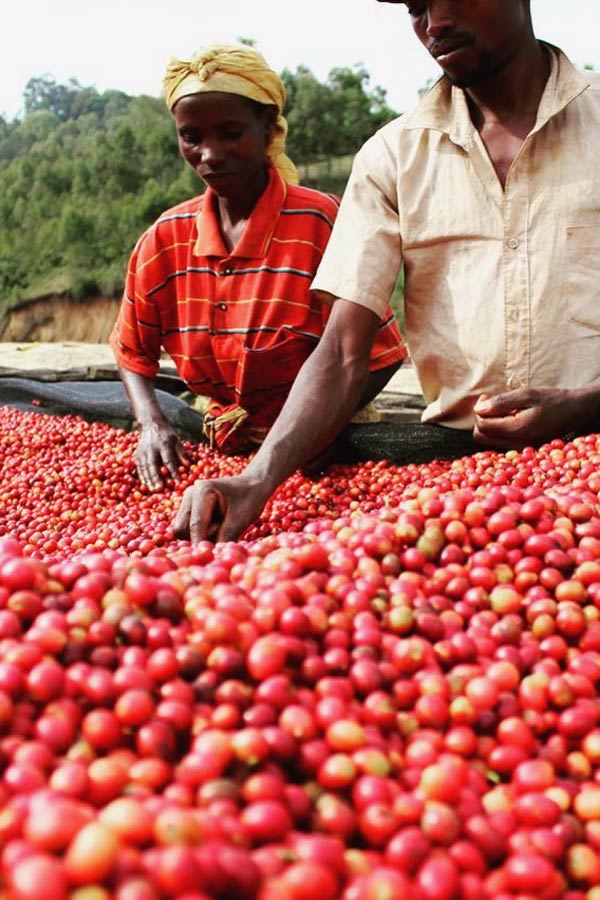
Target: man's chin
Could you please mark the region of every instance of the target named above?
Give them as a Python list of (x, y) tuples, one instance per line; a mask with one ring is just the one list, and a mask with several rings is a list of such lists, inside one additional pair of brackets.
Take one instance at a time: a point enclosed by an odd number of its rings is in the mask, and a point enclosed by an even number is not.
[(463, 89), (465, 89), (471, 86), (471, 82), (469, 78), (465, 76), (455, 76), (448, 72), (443, 73), (453, 86)]
[(501, 70), (501, 65), (493, 66), (489, 62), (476, 68), (461, 72), (446, 70), (443, 69), (444, 74), (453, 85), (459, 88), (466, 89), (476, 88), (485, 84), (488, 80), (492, 79), (497, 72)]
[(446, 70), (443, 70), (444, 74), (451, 84), (459, 88), (465, 89), (477, 86), (479, 84), (485, 80), (486, 74), (478, 71), (460, 72), (454, 72)]

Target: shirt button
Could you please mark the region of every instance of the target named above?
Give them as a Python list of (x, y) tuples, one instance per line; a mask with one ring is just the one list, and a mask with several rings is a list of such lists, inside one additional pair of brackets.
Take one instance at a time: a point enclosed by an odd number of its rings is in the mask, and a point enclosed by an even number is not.
[(508, 381), (508, 388), (512, 390), (516, 390), (522, 386), (522, 380), (517, 376), (511, 376)]
[(519, 244), (519, 241), (515, 238), (512, 238), (507, 241), (509, 248), (514, 249), (518, 248)]
[(233, 270), (229, 267), (226, 267), (228, 268), (223, 269), (220, 274), (223, 275), (231, 275)]
[(223, 310), (223, 311), (227, 310), (227, 304), (225, 303), (222, 303), (218, 304), (219, 309)]

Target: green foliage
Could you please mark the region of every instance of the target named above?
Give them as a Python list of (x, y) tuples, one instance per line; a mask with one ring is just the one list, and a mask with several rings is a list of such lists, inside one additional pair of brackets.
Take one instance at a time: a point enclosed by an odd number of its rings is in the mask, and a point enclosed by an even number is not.
[(74, 81), (59, 86), (46, 76), (29, 81), (25, 95), (23, 122), (0, 122), (0, 314), (4, 305), (53, 283), (52, 275), (59, 270), (73, 297), (83, 297), (98, 292), (111, 296), (121, 293), (127, 258), (138, 236), (164, 209), (201, 191), (201, 184), (190, 169), (188, 178), (177, 148), (172, 120), (162, 100), (149, 97), (133, 98), (115, 90), (99, 94), (92, 88), (83, 88)]
[(121, 109), (126, 108), (127, 96), (119, 92), (111, 91), (102, 95), (98, 94), (94, 88), (81, 86), (75, 79), (70, 79), (67, 85), (58, 85), (48, 74), (40, 77), (30, 79), (25, 87), (24, 96), (24, 105), (26, 117), (39, 110), (47, 110), (53, 113), (60, 122), (74, 119), (91, 112), (102, 115), (107, 104), (112, 104), (113, 113), (117, 112), (120, 103)]
[(362, 67), (332, 69), (325, 83), (320, 83), (308, 68), (300, 65), (294, 73), (284, 69), (282, 76), (287, 92), (286, 114), (288, 122), (288, 152), (296, 163), (302, 166), (316, 161), (355, 153), (364, 141), (379, 128), (397, 115), (386, 103), (386, 92), (381, 88), (369, 89), (369, 73)]
[[(79, 299), (97, 292), (113, 297), (121, 293), (127, 259), (139, 235), (163, 210), (203, 190), (199, 180), (180, 158), (172, 120), (162, 100), (148, 96), (132, 97), (114, 90), (101, 93), (72, 79), (65, 85), (57, 84), (49, 75), (30, 79), (24, 93), (24, 118), (10, 122), (0, 117), (0, 319), (7, 308), (22, 299), (56, 291), (58, 287)], [(362, 142), (375, 130), (396, 114), (385, 103), (385, 93), (381, 88), (369, 89), (369, 74), (361, 67), (332, 69), (326, 82), (321, 84), (305, 66), (293, 73), (286, 70), (282, 75), (288, 91), (289, 154), (299, 164), (304, 183), (341, 194), (349, 172), (351, 159)]]

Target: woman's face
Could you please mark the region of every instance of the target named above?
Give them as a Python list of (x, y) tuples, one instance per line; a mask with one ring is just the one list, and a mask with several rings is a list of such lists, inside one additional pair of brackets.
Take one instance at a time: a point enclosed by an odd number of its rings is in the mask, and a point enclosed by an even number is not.
[(273, 107), (258, 108), (248, 99), (235, 94), (220, 92), (206, 92), (183, 97), (176, 103), (173, 111), (177, 128), (180, 152), (204, 182), (214, 190), (217, 195), (232, 201), (262, 190), (266, 181), (266, 149), (274, 122)]

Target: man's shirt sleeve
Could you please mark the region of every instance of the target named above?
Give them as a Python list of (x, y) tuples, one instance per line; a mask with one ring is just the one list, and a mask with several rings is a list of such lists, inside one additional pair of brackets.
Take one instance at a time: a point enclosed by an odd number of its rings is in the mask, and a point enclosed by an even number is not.
[(370, 309), (381, 318), (385, 315), (402, 261), (402, 252), (397, 201), (397, 182), (394, 159), (378, 133), (365, 144), (356, 157), (329, 243), (312, 285), (313, 290), (326, 292), (336, 297), (357, 303)]

